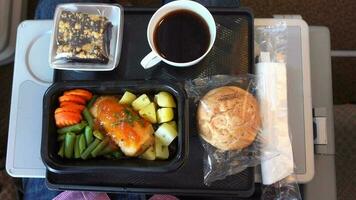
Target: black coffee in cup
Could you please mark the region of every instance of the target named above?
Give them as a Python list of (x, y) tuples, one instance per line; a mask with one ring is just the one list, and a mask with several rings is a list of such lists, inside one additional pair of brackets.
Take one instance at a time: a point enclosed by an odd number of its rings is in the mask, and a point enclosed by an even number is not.
[(182, 63), (189, 62), (195, 60), (200, 57), (208, 50), (210, 42), (210, 34), (209, 30), (208, 25), (202, 17), (195, 13), (191, 11), (187, 10), (177, 10), (164, 15), (155, 28), (153, 38), (154, 45), (158, 53), (164, 58), (170, 61), (178, 63)]

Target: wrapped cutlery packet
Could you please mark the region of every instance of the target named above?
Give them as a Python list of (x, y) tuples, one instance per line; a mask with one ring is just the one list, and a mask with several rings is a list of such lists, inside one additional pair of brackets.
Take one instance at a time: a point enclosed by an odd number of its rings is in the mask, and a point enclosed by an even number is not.
[(269, 159), (263, 159), (261, 164), (262, 182), (264, 186), (262, 200), (272, 199), (276, 200), (283, 199), (301, 199), (299, 188), (294, 175), (294, 168), (293, 153), (288, 118), (287, 83), (287, 58), (286, 54), (287, 42), (287, 26), (285, 22), (281, 22), (271, 26), (263, 27), (258, 27), (255, 32), (256, 53), (258, 58), (258, 62), (255, 66), (255, 71), (258, 78), (258, 85), (260, 89), (257, 93), (260, 103), (263, 131), (269, 141), (273, 140), (278, 155)]

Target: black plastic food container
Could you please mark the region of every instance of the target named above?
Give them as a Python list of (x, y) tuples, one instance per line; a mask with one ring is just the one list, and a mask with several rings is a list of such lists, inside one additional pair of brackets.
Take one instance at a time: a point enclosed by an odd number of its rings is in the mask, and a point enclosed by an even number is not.
[[(85, 81), (58, 82), (49, 87), (44, 96), (43, 105), (43, 118), (42, 131), (41, 154), (42, 159), (48, 170), (58, 173), (102, 172), (107, 171), (121, 173), (126, 170), (154, 172), (168, 172), (177, 170), (184, 162), (188, 153), (188, 118), (186, 95), (181, 86), (171, 82), (150, 80), (148, 81), (117, 81), (113, 82)], [(170, 146), (170, 157), (166, 160), (158, 160), (150, 161), (137, 158), (129, 158), (114, 160), (103, 158), (98, 158), (85, 160), (79, 159), (65, 159), (57, 155), (59, 148), (59, 142), (57, 142), (57, 135), (54, 117), (54, 111), (59, 106), (58, 97), (62, 95), (64, 91), (77, 88), (88, 89), (95, 94), (102, 95), (122, 95), (125, 91), (129, 91), (139, 95), (144, 93), (151, 96), (161, 91), (166, 91), (174, 96), (177, 104), (175, 111), (175, 118), (178, 128), (178, 136)]]

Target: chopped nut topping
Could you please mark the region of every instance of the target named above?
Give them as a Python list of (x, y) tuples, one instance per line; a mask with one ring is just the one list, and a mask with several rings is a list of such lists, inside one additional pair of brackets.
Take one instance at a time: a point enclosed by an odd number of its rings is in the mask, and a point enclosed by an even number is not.
[(109, 48), (109, 40), (107, 37), (108, 29), (112, 26), (106, 17), (96, 15), (92, 15), (84, 13), (78, 12), (62, 11), (58, 24), (57, 43), (57, 56), (59, 57), (63, 56), (67, 59), (75, 61), (80, 61), (80, 59), (88, 59), (94, 62), (100, 62), (104, 63), (108, 61)]

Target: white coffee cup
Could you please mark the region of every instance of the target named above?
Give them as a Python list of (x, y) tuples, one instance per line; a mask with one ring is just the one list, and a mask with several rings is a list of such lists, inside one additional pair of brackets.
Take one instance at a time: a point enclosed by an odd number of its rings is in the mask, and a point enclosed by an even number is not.
[[(215, 22), (213, 17), (207, 8), (196, 2), (188, 0), (179, 0), (168, 3), (157, 10), (151, 18), (148, 25), (147, 32), (147, 37), (149, 45), (152, 51), (142, 59), (141, 64), (145, 69), (151, 68), (157, 64), (162, 61), (172, 66), (179, 67), (187, 67), (195, 64), (201, 61), (208, 53), (211, 49), (215, 41), (216, 35), (216, 27)], [(156, 27), (165, 15), (177, 10), (188, 10), (200, 16), (206, 23), (208, 27), (210, 34), (210, 43), (206, 51), (203, 55), (196, 59), (188, 62), (180, 63), (171, 61), (164, 58), (160, 56), (155, 46), (153, 41), (154, 35), (154, 31)]]

